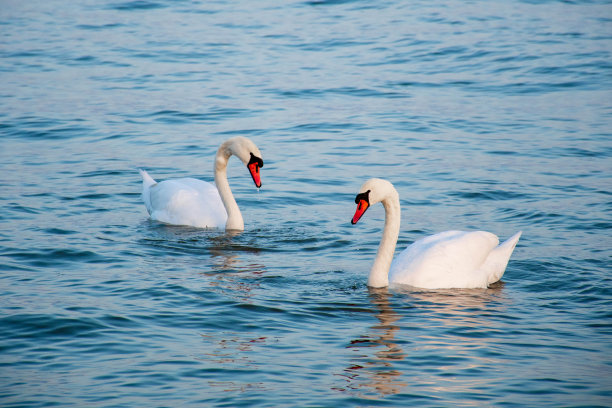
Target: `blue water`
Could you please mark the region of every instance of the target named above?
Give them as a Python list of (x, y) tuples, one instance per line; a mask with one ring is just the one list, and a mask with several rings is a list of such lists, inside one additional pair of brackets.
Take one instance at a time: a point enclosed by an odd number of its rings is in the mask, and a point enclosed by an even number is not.
[[(2, 407), (204, 407), (502, 406), (507, 407), (612, 406), (612, 4), (598, 1), (288, 1), (4, 1), (0, 6), (0, 401)], [(373, 207), (357, 226), (350, 225), (360, 184), (369, 177), (383, 177), (394, 183), (401, 197), (402, 221), (398, 250), (424, 235), (451, 229), (485, 229), (505, 239), (520, 229), (524, 232), (501, 282), (486, 290), (425, 291), (406, 288), (368, 290), (365, 281), (380, 238), (384, 215), (382, 206)], [(246, 135), (259, 145), (265, 162), (262, 191), (256, 191), (245, 167), (233, 158), (227, 172), (247, 227), (242, 234), (168, 226), (149, 220), (140, 198), (141, 180), (136, 168), (145, 168), (159, 180), (190, 175), (210, 181), (217, 145), (233, 135)]]

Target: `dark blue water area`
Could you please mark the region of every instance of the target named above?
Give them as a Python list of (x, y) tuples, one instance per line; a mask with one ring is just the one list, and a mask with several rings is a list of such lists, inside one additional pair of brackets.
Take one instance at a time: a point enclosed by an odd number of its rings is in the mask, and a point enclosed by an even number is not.
[[(605, 1), (422, 2), (306, 1), (95, 1), (73, 2), (8, 0), (0, 8), (0, 405), (4, 407), (178, 407), (299, 407), (423, 406), (582, 407), (612, 406), (612, 5)], [(524, 231), (501, 281), (485, 289), (426, 290), (407, 287), (367, 288), (368, 273), (379, 244), (384, 220), (383, 206), (373, 206), (357, 225), (350, 225), (360, 185), (371, 176), (391, 180), (401, 197), (401, 227), (396, 253), (425, 235), (452, 229), (489, 230), (503, 239)], [(262, 190), (255, 189), (245, 167), (232, 157), (228, 167), (229, 182), (245, 220), (244, 233), (165, 225), (150, 219), (141, 200), (140, 167), (159, 180), (190, 176), (212, 182), (215, 153), (225, 138), (247, 135), (263, 154)]]

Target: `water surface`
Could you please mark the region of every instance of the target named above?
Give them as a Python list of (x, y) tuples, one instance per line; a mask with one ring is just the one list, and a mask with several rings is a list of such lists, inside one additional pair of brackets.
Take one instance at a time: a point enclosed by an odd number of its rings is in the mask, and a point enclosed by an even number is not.
[[(513, 1), (386, 2), (341, 1), (257, 2), (145, 1), (6, 1), (0, 9), (0, 405), (8, 407), (75, 406), (334, 406), (612, 406), (611, 244), (612, 10), (607, 2)], [(394, 183), (401, 197), (402, 221), (398, 251), (422, 236), (450, 229), (485, 229), (505, 239), (520, 229), (524, 232), (502, 281), (485, 290), (422, 291), (413, 288), (367, 289), (367, 274), (379, 242), (384, 216), (382, 206), (373, 207), (356, 227), (349, 225), (360, 184), (369, 177), (383, 177)], [(252, 138), (264, 154), (263, 189), (256, 192), (245, 168), (233, 158), (227, 172), (247, 227), (242, 234), (168, 226), (149, 220), (140, 198), (140, 166), (160, 180), (192, 175), (212, 182), (213, 157), (220, 142), (237, 134)]]

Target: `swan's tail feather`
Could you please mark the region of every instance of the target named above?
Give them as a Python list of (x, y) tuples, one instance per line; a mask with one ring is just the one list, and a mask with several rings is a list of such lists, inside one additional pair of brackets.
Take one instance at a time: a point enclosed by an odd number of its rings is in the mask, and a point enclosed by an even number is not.
[(156, 182), (146, 171), (142, 169), (138, 169), (138, 170), (141, 175), (143, 179), (143, 187), (149, 187), (156, 183)]
[(142, 177), (143, 188), (142, 193), (142, 198), (148, 211), (150, 215), (151, 213), (150, 187), (156, 184), (156, 182), (146, 171), (142, 169), (138, 169)]
[(487, 275), (488, 284), (494, 283), (500, 280), (504, 273), (509, 260), (523, 231), (519, 231), (504, 242), (492, 250), (481, 268)]

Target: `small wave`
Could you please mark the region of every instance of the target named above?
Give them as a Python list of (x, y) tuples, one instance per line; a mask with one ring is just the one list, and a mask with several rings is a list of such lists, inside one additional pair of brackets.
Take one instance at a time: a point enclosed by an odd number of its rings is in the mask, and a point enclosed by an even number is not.
[(10, 203), (5, 207), (5, 211), (10, 211), (18, 213), (27, 214), (38, 214), (41, 212), (37, 209), (32, 207), (22, 205), (15, 203)]
[(73, 263), (77, 265), (83, 264), (105, 263), (112, 259), (98, 254), (92, 251), (72, 249), (59, 248), (20, 250), (6, 248), (2, 255), (18, 261), (27, 265), (39, 267), (50, 267), (66, 265)]
[(158, 121), (168, 123), (214, 122), (220, 121), (234, 117), (246, 117), (254, 114), (256, 111), (251, 109), (225, 108), (218, 107), (202, 113), (187, 112), (171, 110), (164, 110), (151, 113), (146, 115)]
[(461, 198), (471, 200), (491, 200), (495, 201), (506, 200), (514, 200), (530, 198), (530, 195), (526, 193), (522, 193), (505, 190), (479, 190), (477, 191), (453, 192), (448, 193), (449, 196)]
[(314, 6), (329, 6), (346, 4), (351, 3), (358, 3), (363, 1), (361, 0), (310, 0), (312, 1), (308, 1), (304, 2), (305, 5)]
[(402, 93), (390, 91), (384, 91), (368, 88), (343, 87), (341, 88), (335, 88), (323, 89), (309, 88), (294, 90), (270, 90), (266, 92), (277, 94), (282, 97), (295, 98), (303, 98), (322, 97), (330, 95), (336, 95), (367, 98), (371, 97), (390, 98), (395, 98), (406, 97)]
[(44, 233), (52, 235), (71, 235), (76, 234), (79, 232), (77, 231), (64, 229), (58, 228), (47, 228), (42, 230)]
[(89, 30), (98, 31), (102, 30), (118, 28), (125, 27), (125, 24), (117, 23), (109, 23), (107, 24), (101, 24), (97, 25), (93, 24), (81, 24), (76, 26), (77, 28), (85, 30)]
[(57, 315), (37, 314), (16, 314), (11, 316), (6, 316), (0, 319), (0, 324), (5, 338), (12, 339), (26, 339), (43, 343), (53, 343), (63, 340), (71, 340), (75, 338), (96, 337), (100, 331), (108, 327), (95, 319), (83, 317), (79, 318), (58, 317)]
[[(304, 132), (327, 133), (336, 133), (348, 130), (353, 130), (364, 129), (363, 125), (357, 123), (345, 122), (341, 123), (323, 122), (317, 123), (305, 123), (284, 129), (285, 130), (293, 132)], [(308, 139), (308, 142), (321, 142), (332, 140), (329, 138), (321, 138), (317, 139)], [(295, 139), (292, 141), (303, 143), (304, 140)]]
[(508, 221), (513, 220), (518, 220), (529, 221), (530, 223), (541, 224), (563, 224), (567, 219), (567, 214), (564, 214), (552, 212), (547, 212), (536, 210), (526, 211), (518, 210), (514, 208), (506, 208), (498, 210), (506, 216), (503, 219)]
[(163, 8), (167, 7), (165, 5), (160, 3), (142, 0), (136, 0), (132, 1), (124, 2), (120, 3), (116, 3), (109, 6), (110, 9), (121, 11), (133, 11), (150, 10)]

